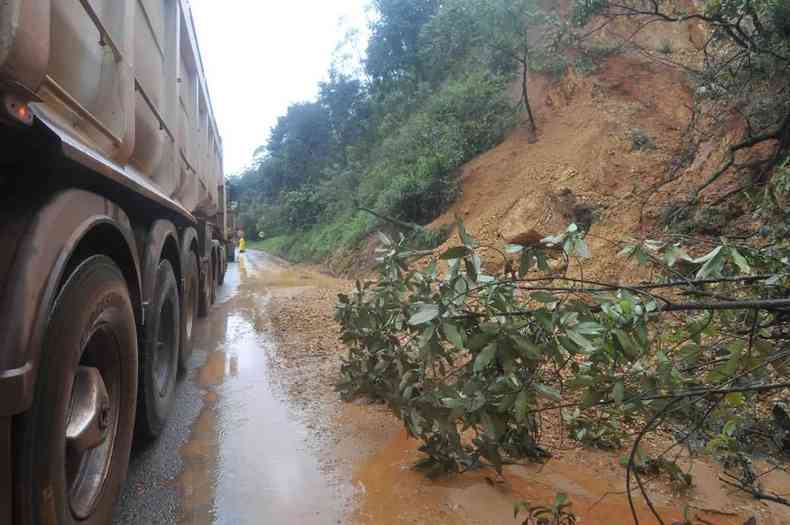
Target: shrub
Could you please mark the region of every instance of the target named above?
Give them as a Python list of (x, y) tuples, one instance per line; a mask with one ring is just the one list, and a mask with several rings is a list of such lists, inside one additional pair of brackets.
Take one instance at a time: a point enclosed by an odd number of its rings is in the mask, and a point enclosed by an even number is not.
[(300, 230), (317, 223), (324, 206), (321, 201), (319, 193), (315, 189), (308, 187), (304, 187), (297, 190), (284, 192), (280, 197), (279, 201), (283, 220), (290, 228)]
[(387, 137), (372, 155), (376, 160), (370, 171), (362, 177), (359, 193), (360, 200), (383, 214), (424, 224), (439, 215), (456, 196), (457, 185), (453, 175), (454, 170), (473, 157), (498, 143), (514, 121), (514, 114), (504, 97), (504, 79), (484, 72), (469, 73), (462, 79), (449, 82), (426, 101), (421, 110), (414, 114)]

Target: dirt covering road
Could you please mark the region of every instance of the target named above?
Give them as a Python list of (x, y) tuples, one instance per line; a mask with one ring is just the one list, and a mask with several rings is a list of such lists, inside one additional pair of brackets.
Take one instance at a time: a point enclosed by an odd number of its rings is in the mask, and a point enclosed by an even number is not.
[[(333, 315), (337, 292), (348, 291), (353, 283), (329, 277), (307, 268), (295, 267), (260, 252), (248, 251), (229, 267), (225, 283), (208, 319), (199, 323), (193, 365), (180, 384), (176, 410), (164, 436), (150, 447), (135, 450), (126, 489), (116, 515), (116, 523), (257, 524), (513, 524), (513, 502), (549, 503), (558, 491), (569, 493), (581, 523), (614, 525), (632, 523), (623, 488), (624, 472), (618, 463), (619, 456), (570, 446), (545, 465), (513, 465), (506, 468), (504, 479), (496, 479), (494, 472), (480, 471), (431, 482), (410, 467), (420, 458), (417, 441), (408, 439), (398, 421), (382, 406), (362, 401), (343, 404), (334, 390), (343, 353)], [(662, 480), (650, 484), (651, 495), (667, 517), (677, 518), (684, 505), (714, 524), (743, 524), (743, 515), (760, 515), (760, 524), (789, 524), (780, 513), (770, 514), (769, 504), (755, 510), (753, 503), (722, 488), (712, 467), (700, 461), (693, 466), (697, 486), (687, 497), (676, 497)], [(790, 487), (790, 476), (777, 471), (772, 483)], [(644, 507), (640, 512), (640, 523), (653, 523)]]

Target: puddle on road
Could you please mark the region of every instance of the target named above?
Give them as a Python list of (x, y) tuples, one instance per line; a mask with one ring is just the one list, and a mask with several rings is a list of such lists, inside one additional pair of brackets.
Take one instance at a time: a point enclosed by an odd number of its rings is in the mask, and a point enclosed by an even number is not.
[(178, 480), (182, 498), (181, 523), (196, 524), (223, 523), (339, 523), (343, 521), (343, 507), (350, 494), (350, 486), (344, 487), (321, 470), (315, 451), (314, 438), (272, 374), (271, 356), (278, 350), (269, 332), (266, 308), (272, 294), (296, 294), (300, 287), (309, 286), (321, 277), (292, 271), (277, 261), (261, 254), (247, 253), (228, 269), (225, 287), (208, 319), (197, 326), (196, 345), (208, 353), (208, 360), (197, 376), (199, 384), (206, 389), (204, 408), (193, 426), (189, 441), (180, 449), (185, 466)]

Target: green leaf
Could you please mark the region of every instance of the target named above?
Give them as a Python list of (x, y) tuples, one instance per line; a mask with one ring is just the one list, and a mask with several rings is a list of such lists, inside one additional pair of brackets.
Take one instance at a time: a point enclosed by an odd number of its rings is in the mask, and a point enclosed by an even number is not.
[(464, 408), (465, 402), (463, 399), (451, 398), (448, 397), (441, 400), (443, 405), (448, 408), (453, 409), (457, 409)]
[(458, 246), (450, 248), (443, 253), (440, 257), (441, 260), (459, 259), (464, 257), (471, 253), (471, 250), (465, 246)]
[(420, 335), (419, 344), (420, 347), (424, 347), (429, 344), (432, 338), (434, 337), (436, 330), (435, 326), (431, 325), (423, 331), (424, 332)]
[(671, 267), (675, 265), (678, 260), (682, 260), (690, 262), (694, 260), (689, 256), (685, 250), (676, 245), (672, 245), (666, 251), (663, 256), (664, 261)]
[(509, 244), (505, 246), (505, 252), (509, 254), (518, 254), (523, 252), (524, 248), (524, 246), (517, 244)]
[(482, 333), (475, 333), (468, 342), (468, 347), (471, 351), (476, 352), (480, 350), (491, 342), (496, 336), (492, 334)]
[(704, 263), (696, 275), (696, 279), (702, 279), (714, 276), (719, 276), (724, 266), (725, 261), (724, 256), (723, 247), (719, 246), (703, 257), (694, 260), (695, 264)]
[(542, 353), (540, 347), (535, 344), (526, 337), (520, 335), (516, 335), (511, 337), (522, 356), (530, 360), (539, 360)]
[(525, 421), (527, 417), (528, 413), (529, 405), (529, 393), (527, 389), (522, 389), (517, 396), (515, 403), (515, 414), (517, 421), (521, 423)]
[(537, 261), (537, 265), (540, 270), (544, 272), (549, 272), (550, 270), (547, 259), (544, 253), (539, 251), (535, 253), (535, 257)]
[(427, 323), (435, 319), (439, 316), (440, 312), (439, 306), (434, 304), (422, 304), (414, 315), (409, 319), (408, 323), (413, 326), (415, 326)]
[(472, 249), (477, 248), (479, 245), (476, 240), (469, 235), (464, 225), (463, 221), (459, 220), (458, 223), (458, 228), (459, 236), (461, 240), (465, 247)]
[(696, 264), (701, 264), (709, 261), (716, 257), (723, 250), (723, 246), (718, 246), (705, 255), (701, 257), (694, 259), (692, 262)]
[(534, 258), (530, 251), (525, 251), (522, 255), (520, 259), (519, 271), (518, 273), (519, 277), (525, 276), (529, 271), (533, 263)]
[(377, 235), (380, 241), (383, 245), (389, 247), (393, 245), (392, 241), (387, 235), (382, 232), (377, 232)]
[(571, 379), (568, 383), (569, 386), (574, 387), (587, 387), (591, 386), (596, 383), (596, 379), (590, 376), (586, 375), (577, 375)]
[(725, 401), (729, 406), (737, 408), (743, 406), (745, 402), (745, 398), (743, 393), (736, 393), (732, 392), (725, 396)]
[(625, 356), (632, 360), (639, 357), (639, 352), (631, 336), (627, 333), (622, 330), (618, 329), (613, 331), (620, 346)]
[(443, 323), (442, 326), (445, 335), (447, 339), (451, 343), (456, 347), (460, 349), (464, 348), (464, 342), (463, 337), (460, 331), (457, 326), (451, 323)]
[(624, 387), (624, 383), (622, 380), (618, 380), (615, 384), (613, 390), (613, 397), (616, 403), (621, 404), (623, 403), (625, 392)]
[(574, 328), (578, 333), (586, 335), (596, 335), (600, 334), (603, 330), (603, 326), (596, 322), (586, 321), (587, 322), (582, 322), (575, 326)]
[(618, 257), (631, 257), (637, 249), (637, 245), (627, 245), (618, 253)]
[(586, 338), (574, 330), (569, 328), (566, 332), (569, 338), (580, 347), (587, 352), (592, 352), (595, 350), (595, 346)]
[(479, 372), (489, 365), (496, 355), (497, 349), (497, 343), (490, 343), (479, 353), (475, 359), (474, 366), (474, 372)]
[(731, 256), (734, 262), (741, 272), (743, 274), (751, 274), (751, 268), (748, 262), (735, 248), (731, 247), (729, 250)]
[(536, 391), (542, 396), (557, 402), (561, 401), (561, 395), (559, 391), (547, 385), (536, 383), (534, 386)]
[(574, 253), (577, 257), (582, 258), (590, 258), (590, 252), (587, 244), (585, 240), (581, 239), (577, 239), (574, 244)]
[(480, 256), (476, 254), (474, 254), (471, 258), (472, 264), (474, 265), (475, 271), (478, 276), (482, 273), (482, 260)]
[(605, 394), (603, 394), (599, 391), (591, 387), (587, 389), (581, 400), (581, 406), (585, 408), (591, 407), (599, 403), (603, 398)]

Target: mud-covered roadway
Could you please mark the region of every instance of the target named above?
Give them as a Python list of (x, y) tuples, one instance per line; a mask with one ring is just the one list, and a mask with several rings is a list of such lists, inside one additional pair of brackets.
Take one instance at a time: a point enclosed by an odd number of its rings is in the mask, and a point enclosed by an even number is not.
[[(289, 264), (260, 252), (249, 251), (230, 266), (209, 317), (197, 323), (195, 351), (188, 370), (180, 380), (175, 408), (165, 432), (156, 443), (134, 449), (128, 479), (113, 522), (123, 524), (340, 524), (512, 524), (514, 501), (551, 502), (558, 491), (569, 493), (583, 524), (633, 523), (623, 490), (623, 478), (617, 454), (592, 453), (570, 447), (545, 465), (514, 465), (506, 467), (504, 479), (484, 470), (431, 482), (410, 467), (421, 455), (385, 407), (364, 402), (342, 403), (334, 389), (343, 353), (333, 315), (337, 292), (350, 290), (351, 283)], [(687, 502), (718, 524), (742, 524), (744, 501), (721, 488), (710, 465), (699, 463), (694, 466), (698, 485), (693, 494), (680, 500), (661, 482), (650, 484), (651, 497), (669, 517), (677, 517)], [(640, 507), (640, 523), (654, 523), (645, 508)], [(766, 514), (760, 523), (789, 524)], [(776, 482), (790, 486), (790, 476), (786, 478)]]

